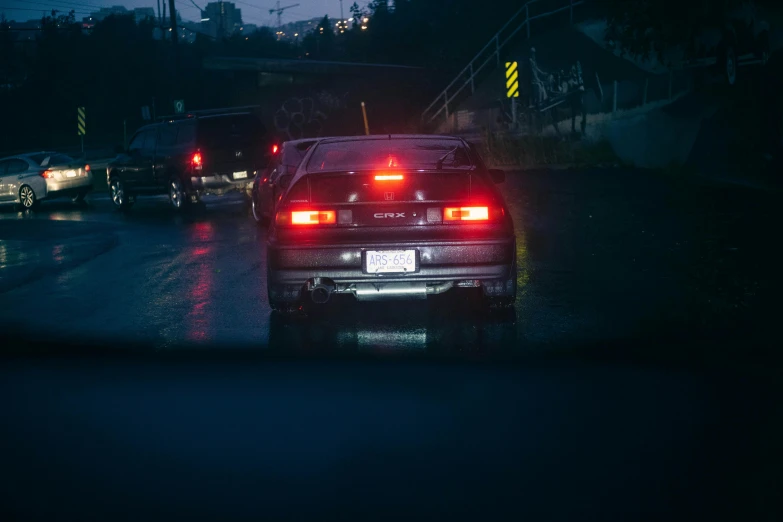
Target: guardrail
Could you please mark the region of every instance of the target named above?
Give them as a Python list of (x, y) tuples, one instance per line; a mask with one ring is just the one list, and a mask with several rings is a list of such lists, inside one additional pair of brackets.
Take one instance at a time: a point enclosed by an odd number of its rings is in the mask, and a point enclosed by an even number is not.
[[(518, 32), (525, 28), (527, 32), (526, 38), (530, 38), (530, 25), (531, 21), (567, 11), (570, 11), (570, 23), (573, 23), (573, 8), (583, 4), (588, 0), (564, 0), (566, 4), (551, 11), (530, 15), (530, 6), (545, 0), (529, 0), (515, 13), (474, 57), (469, 63), (423, 112), (421, 118), (424, 123), (432, 123), (440, 114), (445, 113), (445, 117), (449, 118), (449, 104), (455, 100), (467, 87), (471, 88), (471, 93), (475, 92), (476, 77), (481, 72), (494, 60), (497, 68), (500, 64), (500, 52)], [(503, 34), (511, 28), (507, 36)], [(437, 107), (436, 111), (432, 112)]]

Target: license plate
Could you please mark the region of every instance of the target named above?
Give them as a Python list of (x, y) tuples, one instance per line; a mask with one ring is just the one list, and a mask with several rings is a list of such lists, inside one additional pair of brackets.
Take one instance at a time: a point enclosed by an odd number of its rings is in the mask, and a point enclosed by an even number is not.
[(74, 170), (69, 170), (65, 172), (66, 177), (71, 178), (78, 176)]
[(233, 178), (236, 179), (246, 179), (247, 177), (247, 171), (241, 171), (237, 172), (234, 172), (233, 174)]
[(365, 271), (368, 273), (400, 273), (415, 272), (416, 268), (416, 250), (396, 250), (394, 251), (367, 251), (365, 257)]

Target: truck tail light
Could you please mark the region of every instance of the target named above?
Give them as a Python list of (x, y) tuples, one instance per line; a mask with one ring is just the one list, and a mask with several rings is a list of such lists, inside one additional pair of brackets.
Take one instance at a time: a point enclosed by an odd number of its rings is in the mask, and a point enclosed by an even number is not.
[(195, 152), (197, 153), (194, 153), (191, 159), (191, 163), (195, 170), (201, 170), (203, 167), (203, 160), (202, 156), (200, 152)]

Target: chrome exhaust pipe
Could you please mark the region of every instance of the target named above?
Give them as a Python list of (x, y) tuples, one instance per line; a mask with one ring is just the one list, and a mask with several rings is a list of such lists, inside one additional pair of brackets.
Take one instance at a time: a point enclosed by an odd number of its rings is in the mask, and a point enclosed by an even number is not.
[(429, 284), (422, 282), (399, 282), (397, 283), (364, 283), (354, 285), (351, 289), (358, 301), (380, 301), (392, 299), (417, 299), (422, 300), (426, 299), (428, 295), (440, 294), (450, 289), (454, 286), (453, 282), (449, 282), (436, 285)]

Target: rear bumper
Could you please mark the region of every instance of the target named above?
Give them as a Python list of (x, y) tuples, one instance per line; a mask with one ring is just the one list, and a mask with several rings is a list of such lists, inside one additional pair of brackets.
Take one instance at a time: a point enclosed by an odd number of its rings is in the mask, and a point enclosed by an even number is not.
[(85, 176), (72, 179), (61, 180), (47, 179), (46, 184), (47, 191), (46, 198), (73, 196), (79, 193), (92, 191), (93, 187), (92, 173), (89, 173)]
[[(268, 245), (269, 285), (303, 285), (308, 281), (315, 278), (329, 279), (336, 284), (415, 282), (435, 283), (440, 282), (456, 282), (468, 280), (503, 280), (515, 278), (514, 270), (515, 244), (514, 237), (505, 239), (475, 240), (468, 242), (448, 242), (408, 244), (402, 243), (364, 245), (316, 246), (311, 247)], [(398, 250), (414, 249), (419, 252), (420, 263), (418, 272), (407, 274), (365, 274), (362, 266), (362, 252), (366, 250)]]
[(231, 176), (227, 175), (195, 176), (191, 178), (191, 185), (192, 191), (200, 195), (220, 195), (231, 192), (243, 192), (249, 195), (251, 193), (255, 176), (254, 171), (249, 171), (247, 179), (237, 180), (233, 180)]

